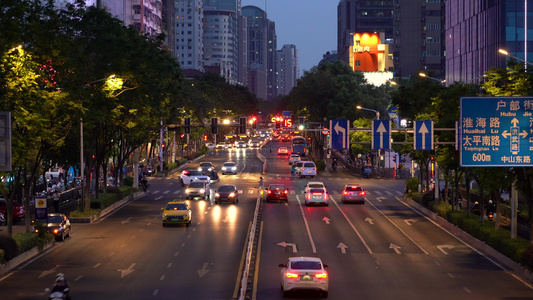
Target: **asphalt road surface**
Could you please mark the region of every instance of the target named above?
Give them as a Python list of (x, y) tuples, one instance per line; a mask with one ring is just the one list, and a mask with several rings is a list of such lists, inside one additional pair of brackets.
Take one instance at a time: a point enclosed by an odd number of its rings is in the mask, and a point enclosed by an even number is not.
[[(281, 299), (279, 265), (291, 256), (318, 256), (329, 266), (330, 290), (328, 299), (533, 299), (532, 285), (447, 232), (402, 202), (404, 181), (392, 179), (362, 179), (351, 176), (340, 168), (331, 173), (325, 172), (312, 179), (291, 179), (288, 158), (276, 156), (276, 148), (289, 143), (273, 143), (273, 153), (266, 147), (260, 150), (268, 159), (268, 173), (261, 176), (262, 166), (254, 149), (213, 150), (200, 161), (211, 161), (219, 171), (224, 161), (235, 161), (238, 166), (238, 175), (220, 175), (220, 181), (211, 185), (211, 200), (189, 200), (193, 213), (192, 227), (183, 225), (163, 227), (161, 223), (161, 208), (170, 200), (184, 198), (184, 189), (179, 183), (179, 174), (164, 178), (151, 178), (151, 187), (145, 195), (93, 224), (73, 224), (72, 237), (63, 242), (58, 242), (46, 252), (23, 264), (0, 278), (0, 299), (44, 299), (48, 296), (44, 289), (52, 286), (55, 274), (64, 272), (71, 287), (73, 299), (235, 299), (238, 295), (245, 249), (256, 203), (260, 175), (266, 186), (271, 183), (285, 183), (290, 190), (288, 203), (264, 203), (261, 224), (253, 287), (253, 299)], [(303, 186), (310, 180), (324, 181), (331, 196), (329, 207), (305, 207)], [(367, 190), (366, 204), (340, 204), (340, 192), (346, 183), (359, 183)], [(238, 204), (213, 204), (214, 192), (220, 184), (236, 184), (240, 192)], [(306, 292), (288, 295), (296, 299), (318, 299), (318, 294)]]

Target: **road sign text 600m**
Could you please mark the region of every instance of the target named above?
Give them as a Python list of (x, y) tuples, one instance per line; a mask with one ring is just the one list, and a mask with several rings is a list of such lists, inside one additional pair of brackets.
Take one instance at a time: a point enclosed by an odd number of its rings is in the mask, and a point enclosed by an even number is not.
[(492, 161), (491, 160), (491, 156), (483, 153), (476, 153), (478, 154), (473, 154), (473, 161), (488, 162)]

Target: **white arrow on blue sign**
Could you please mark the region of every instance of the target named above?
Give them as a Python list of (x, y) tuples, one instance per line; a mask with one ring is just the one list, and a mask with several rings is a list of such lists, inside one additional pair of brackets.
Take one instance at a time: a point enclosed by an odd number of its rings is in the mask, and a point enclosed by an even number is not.
[(349, 120), (330, 120), (330, 149), (340, 150), (349, 148), (350, 145), (349, 140)]
[(414, 150), (434, 150), (434, 121), (414, 121), (415, 132), (414, 133)]
[(390, 120), (373, 120), (372, 125), (372, 150), (390, 150), (391, 146), (390, 138), (391, 130), (391, 125)]

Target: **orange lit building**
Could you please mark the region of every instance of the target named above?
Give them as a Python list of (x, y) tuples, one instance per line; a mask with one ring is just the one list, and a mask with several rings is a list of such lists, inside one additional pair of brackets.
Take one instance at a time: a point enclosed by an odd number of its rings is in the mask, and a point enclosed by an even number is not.
[(353, 33), (353, 46), (350, 46), (350, 65), (354, 71), (370, 72), (383, 71), (391, 71), (393, 68), (393, 63), (392, 54), (389, 54), (389, 45), (380, 43), (381, 40), (380, 35), (384, 35), (379, 33)]

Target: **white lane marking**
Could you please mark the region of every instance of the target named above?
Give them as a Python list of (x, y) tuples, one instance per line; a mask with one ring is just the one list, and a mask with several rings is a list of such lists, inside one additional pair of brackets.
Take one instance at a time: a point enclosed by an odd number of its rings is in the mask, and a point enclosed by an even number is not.
[(387, 216), (370, 201), (367, 201), (368, 203), (374, 207), (374, 209), (375, 209), (393, 225), (405, 236), (414, 244), (423, 252), (427, 255), (428, 254), (430, 254), (420, 245), (404, 231), (397, 225)]
[(167, 268), (171, 268), (172, 264), (173, 263), (169, 263), (167, 266)]
[(100, 266), (101, 264), (102, 263), (97, 263), (97, 264), (92, 267), (95, 268), (96, 268)]
[(162, 193), (165, 194), (167, 194), (171, 191), (167, 190), (166, 190)]
[(392, 197), (393, 193), (389, 191), (385, 191), (385, 192), (387, 195), (391, 195)]
[(80, 280), (83, 276), (79, 276), (75, 278), (74, 281), (76, 281)]
[(290, 190), (290, 194), (295, 194), (295, 190)]
[(316, 247), (314, 242), (312, 236), (308, 223), (307, 219), (306, 219), (304, 211), (300, 200), (298, 195), (296, 195), (297, 200), (301, 211), (302, 217), (303, 217), (306, 228), (312, 248), (313, 253), (316, 253)]
[(464, 287), (462, 288), (468, 293), (472, 293), (468, 288)]
[(153, 293), (153, 296), (156, 296), (158, 293), (158, 289), (155, 289)]
[(179, 190), (177, 190), (172, 193), (174, 194), (180, 194), (181, 191)]
[(447, 275), (451, 278), (455, 278), (455, 276), (451, 273), (447, 273)]
[(163, 281), (165, 279), (165, 275), (163, 275), (160, 277), (160, 281)]
[(335, 200), (331, 197), (330, 198), (335, 205), (339, 210), (345, 218), (351, 227), (352, 229), (356, 234), (364, 245), (367, 250), (370, 253), (368, 254), (373, 254), (372, 250), (370, 248), (359, 232), (355, 227), (341, 208)]
[(378, 191), (376, 191), (374, 192), (378, 195), (382, 195), (382, 192)]

